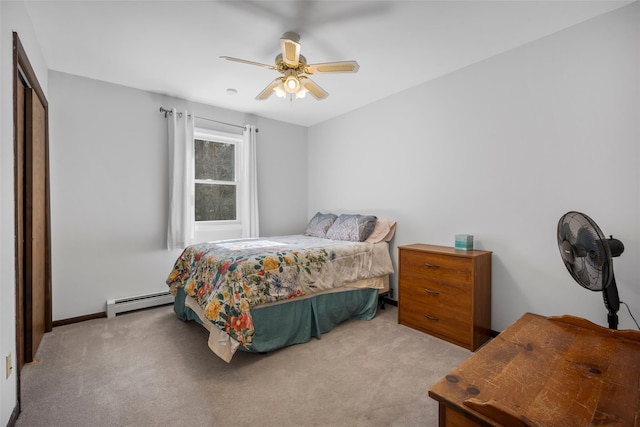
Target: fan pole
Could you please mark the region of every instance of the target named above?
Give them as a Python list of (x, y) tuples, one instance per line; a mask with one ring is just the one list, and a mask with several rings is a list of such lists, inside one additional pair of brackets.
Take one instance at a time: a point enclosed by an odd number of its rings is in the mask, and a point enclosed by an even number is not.
[(617, 329), (618, 325), (618, 318), (617, 313), (619, 309), (620, 303), (615, 277), (612, 277), (610, 284), (603, 290), (603, 297), (604, 303), (609, 312), (607, 317), (610, 330), (611, 329)]
[(609, 329), (617, 329), (618, 325), (618, 318), (617, 313), (611, 311), (610, 310), (607, 316)]

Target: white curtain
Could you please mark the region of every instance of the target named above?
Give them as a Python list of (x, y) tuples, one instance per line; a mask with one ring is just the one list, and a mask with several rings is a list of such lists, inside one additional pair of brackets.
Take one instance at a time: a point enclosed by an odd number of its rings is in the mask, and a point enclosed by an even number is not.
[(256, 132), (256, 128), (252, 125), (245, 125), (243, 133), (243, 138), (241, 158), (241, 174), (240, 178), (242, 185), (241, 197), (242, 227), (242, 237), (259, 237), (258, 193), (257, 188)]
[(178, 249), (182, 250), (194, 241), (194, 197), (193, 193), (194, 165), (193, 155), (194, 151), (194, 119), (185, 111), (179, 114), (175, 108), (168, 120), (169, 167), (169, 210), (167, 234), (167, 249), (172, 250)]

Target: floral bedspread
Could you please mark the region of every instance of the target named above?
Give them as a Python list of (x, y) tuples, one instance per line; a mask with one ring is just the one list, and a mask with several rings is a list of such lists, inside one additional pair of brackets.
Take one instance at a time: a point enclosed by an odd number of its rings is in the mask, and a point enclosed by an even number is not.
[(380, 275), (372, 270), (373, 243), (338, 241), (299, 235), (289, 236), (222, 241), (197, 244), (187, 247), (177, 260), (166, 282), (175, 295), (177, 287), (183, 287), (186, 294), (192, 296), (203, 310), (207, 318), (245, 348), (250, 348), (254, 331), (250, 309), (261, 304), (297, 297), (340, 286), (347, 282)]

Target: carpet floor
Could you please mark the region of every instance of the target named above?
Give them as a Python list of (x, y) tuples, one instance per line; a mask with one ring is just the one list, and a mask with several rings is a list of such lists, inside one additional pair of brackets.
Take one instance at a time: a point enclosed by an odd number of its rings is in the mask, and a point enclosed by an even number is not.
[(350, 426), (437, 426), (437, 403), (427, 396), (429, 387), (467, 358), (472, 353), (462, 348), (398, 324), (396, 307), (388, 305), (370, 321), (350, 320), (318, 339), (265, 354), (238, 352), (228, 365), (207, 348), (207, 331), (197, 323), (180, 321), (168, 306), (121, 314), (111, 319), (99, 319), (58, 327), (44, 337), (34, 363), (24, 367), (22, 373), (22, 411), (16, 423), (16, 427), (45, 426), (59, 427), (92, 426)]

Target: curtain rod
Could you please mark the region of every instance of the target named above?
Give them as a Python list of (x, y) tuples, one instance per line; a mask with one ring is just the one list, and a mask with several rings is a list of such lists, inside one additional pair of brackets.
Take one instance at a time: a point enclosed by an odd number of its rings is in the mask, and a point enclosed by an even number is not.
[[(205, 120), (213, 122), (243, 129), (246, 127), (244, 126), (238, 125), (221, 121), (216, 120), (208, 118), (196, 116), (194, 114), (195, 119)], [(165, 118), (169, 115), (173, 114), (172, 110), (166, 109), (164, 107), (160, 107), (159, 111), (165, 115)], [(178, 117), (182, 118), (183, 114), (182, 112), (177, 112)], [(256, 128), (256, 133), (260, 131)], [(191, 117), (191, 115), (188, 116)]]

